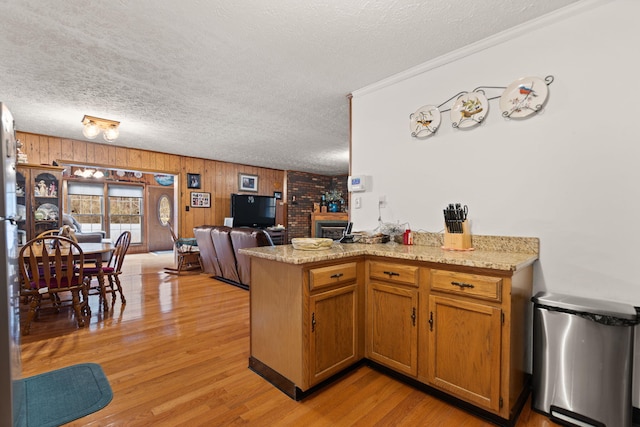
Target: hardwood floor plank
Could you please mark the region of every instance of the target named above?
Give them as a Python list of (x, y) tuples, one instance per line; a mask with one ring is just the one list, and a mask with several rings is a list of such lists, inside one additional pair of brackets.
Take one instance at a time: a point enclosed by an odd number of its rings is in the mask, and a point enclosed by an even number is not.
[[(202, 275), (169, 276), (161, 270), (174, 261), (171, 255), (136, 254), (127, 256), (121, 281), (128, 304), (122, 306), (119, 299), (107, 314), (99, 310), (97, 299), (90, 302), (92, 313), (86, 328), (78, 329), (72, 312), (43, 312), (32, 324), (31, 334), (22, 338), (22, 372), (25, 377), (84, 362), (99, 363), (106, 373), (114, 393), (113, 401), (104, 409), (68, 424), (72, 426), (240, 426), (456, 426), (483, 427), (492, 425), (482, 420), (366, 366), (359, 367), (300, 402), (291, 399), (248, 368), (249, 346), (249, 292)], [(516, 427), (549, 427), (554, 425), (545, 417), (526, 408)]]

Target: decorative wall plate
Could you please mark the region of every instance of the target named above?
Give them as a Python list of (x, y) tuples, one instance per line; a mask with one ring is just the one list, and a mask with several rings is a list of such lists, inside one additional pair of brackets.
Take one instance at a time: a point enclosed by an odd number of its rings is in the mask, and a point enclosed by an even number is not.
[(53, 204), (49, 203), (41, 204), (37, 209), (35, 213), (36, 218), (40, 217), (41, 219), (48, 220), (57, 220), (59, 216), (59, 211), (57, 206)]
[(487, 98), (481, 92), (472, 92), (461, 95), (456, 101), (451, 109), (450, 114), (453, 127), (462, 128), (468, 128), (473, 127), (481, 123), (487, 115), (489, 106)]
[(546, 82), (542, 79), (538, 77), (524, 77), (516, 80), (507, 87), (500, 98), (499, 104), (504, 117), (517, 118), (525, 118), (541, 110), (548, 96), (548, 88)]
[(410, 129), (412, 137), (425, 137), (435, 133), (439, 126), (441, 121), (441, 115), (439, 110), (436, 106), (430, 105), (426, 105), (421, 107), (415, 112), (410, 115)]
[(174, 181), (174, 177), (173, 175), (165, 174), (155, 174), (154, 177), (156, 182), (161, 185), (164, 186), (169, 186), (173, 185)]

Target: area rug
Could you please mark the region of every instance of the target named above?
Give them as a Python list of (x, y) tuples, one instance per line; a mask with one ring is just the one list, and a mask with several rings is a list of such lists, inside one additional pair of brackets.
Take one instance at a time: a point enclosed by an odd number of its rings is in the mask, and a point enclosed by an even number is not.
[(49, 427), (59, 426), (104, 408), (112, 400), (113, 394), (108, 381), (100, 365), (92, 363), (85, 363), (71, 366), (19, 380), (20, 384), (16, 384), (15, 390), (22, 394), (21, 406), (16, 425), (26, 427)]

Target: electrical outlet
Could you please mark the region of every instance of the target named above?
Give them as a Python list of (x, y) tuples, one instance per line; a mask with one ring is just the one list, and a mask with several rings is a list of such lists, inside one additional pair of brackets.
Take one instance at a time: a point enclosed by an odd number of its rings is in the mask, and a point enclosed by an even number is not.
[(386, 207), (387, 203), (385, 194), (381, 196), (379, 196), (379, 207)]
[(361, 197), (355, 197), (354, 201), (354, 205), (355, 209), (360, 209), (362, 205)]

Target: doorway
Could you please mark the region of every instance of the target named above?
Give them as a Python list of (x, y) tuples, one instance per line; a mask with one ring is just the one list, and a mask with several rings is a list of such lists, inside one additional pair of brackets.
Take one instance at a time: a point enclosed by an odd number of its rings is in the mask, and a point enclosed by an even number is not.
[(168, 251), (173, 249), (173, 243), (170, 231), (166, 223), (173, 218), (174, 210), (174, 191), (173, 187), (147, 185), (148, 196), (147, 200), (148, 236), (148, 252)]

